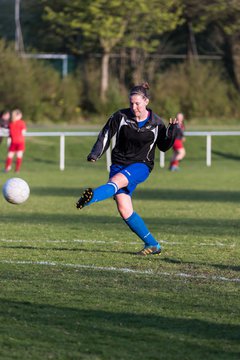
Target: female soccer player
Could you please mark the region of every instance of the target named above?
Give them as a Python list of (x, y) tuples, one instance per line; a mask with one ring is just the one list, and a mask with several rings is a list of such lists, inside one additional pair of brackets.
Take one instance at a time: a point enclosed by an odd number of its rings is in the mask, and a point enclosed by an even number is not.
[(26, 125), (24, 120), (22, 120), (22, 113), (19, 109), (15, 109), (14, 111), (13, 109), (11, 121), (9, 125), (9, 136), (11, 140), (11, 143), (8, 150), (8, 153), (5, 166), (5, 172), (11, 171), (11, 167), (14, 155), (16, 152), (17, 158), (16, 156), (16, 161), (15, 172), (19, 172), (21, 166), (23, 155), (25, 148), (25, 140), (24, 135), (26, 131)]
[(176, 134), (176, 138), (173, 144), (173, 152), (174, 152), (169, 168), (170, 171), (178, 171), (179, 169), (179, 163), (185, 156), (186, 155), (186, 151), (184, 147), (184, 140), (185, 142), (184, 133), (185, 128), (184, 123), (184, 117), (183, 113), (177, 113), (176, 118), (178, 122), (178, 126)]
[(109, 146), (112, 137), (116, 136), (116, 142), (112, 152), (112, 163), (110, 171), (109, 181), (105, 184), (95, 189), (87, 188), (83, 193), (75, 206), (80, 209), (87, 205), (104, 200), (113, 196), (115, 198), (118, 210), (122, 218), (129, 227), (144, 243), (144, 248), (136, 254), (145, 256), (152, 254), (161, 254), (161, 246), (148, 229), (141, 217), (134, 211), (131, 197), (138, 184), (145, 181), (148, 177), (154, 165), (154, 157), (156, 144), (161, 151), (167, 151), (174, 143), (177, 119), (171, 120), (167, 128), (166, 128), (162, 119), (155, 114), (152, 110), (148, 108), (149, 98), (148, 91), (149, 87), (147, 83), (131, 88), (129, 99), (130, 101), (130, 108), (119, 110), (112, 115), (100, 133), (96, 142), (87, 158), (88, 161), (94, 162), (100, 158)]

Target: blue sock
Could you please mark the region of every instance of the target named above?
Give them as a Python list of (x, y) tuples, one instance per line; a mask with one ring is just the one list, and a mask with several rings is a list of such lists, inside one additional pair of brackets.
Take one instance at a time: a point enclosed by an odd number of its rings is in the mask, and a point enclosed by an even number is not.
[(131, 230), (138, 235), (145, 244), (145, 246), (154, 246), (159, 245), (155, 238), (152, 235), (146, 226), (144, 222), (140, 216), (135, 212), (133, 212), (133, 214), (128, 218), (124, 220)]
[(113, 182), (108, 182), (108, 183), (101, 186), (93, 190), (93, 197), (89, 203), (87, 204), (89, 205), (95, 202), (98, 202), (106, 199), (111, 197), (115, 195), (118, 190), (118, 186)]

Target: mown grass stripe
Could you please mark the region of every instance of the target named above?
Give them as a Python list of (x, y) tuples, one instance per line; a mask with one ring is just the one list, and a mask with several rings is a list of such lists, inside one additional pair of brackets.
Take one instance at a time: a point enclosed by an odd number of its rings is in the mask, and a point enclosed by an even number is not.
[[(39, 242), (54, 243), (69, 243), (73, 242), (76, 243), (103, 244), (124, 244), (135, 245), (139, 245), (142, 244), (138, 241), (132, 242), (125, 241), (121, 241), (113, 240), (115, 241), (95, 240), (76, 239), (70, 240), (46, 240), (42, 239), (44, 240), (37, 240), (38, 244)], [(203, 246), (210, 247), (227, 247), (232, 248), (236, 246), (236, 244), (231, 244), (225, 243), (216, 242), (218, 243), (200, 243), (193, 245), (190, 246), (193, 247), (205, 247)], [(172, 246), (177, 245), (184, 246), (188, 246), (190, 245), (184, 242), (174, 242), (162, 240), (158, 241), (162, 244), (164, 244)], [(8, 243), (15, 242), (31, 242), (31, 240), (26, 240), (22, 239), (18, 240), (10, 239), (0, 239), (0, 242), (4, 242)], [(33, 243), (36, 240), (32, 240)]]
[(240, 282), (240, 278), (229, 278), (221, 276), (217, 276), (195, 275), (187, 273), (177, 272), (178, 273), (164, 272), (155, 272), (151, 269), (145, 270), (139, 270), (128, 268), (107, 267), (91, 265), (78, 264), (64, 263), (48, 261), (40, 261), (10, 260), (1, 260), (0, 263), (4, 264), (27, 265), (59, 266), (77, 268), (83, 269), (87, 269), (99, 271), (109, 271), (125, 273), (129, 273), (147, 275), (152, 275), (171, 276), (183, 278), (200, 279), (210, 280), (217, 281), (236, 282)]

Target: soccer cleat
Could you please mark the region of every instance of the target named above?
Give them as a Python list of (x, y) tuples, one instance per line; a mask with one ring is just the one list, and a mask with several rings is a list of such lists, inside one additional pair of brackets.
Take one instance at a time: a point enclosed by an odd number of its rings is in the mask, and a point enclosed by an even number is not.
[(88, 188), (86, 189), (85, 189), (82, 195), (79, 199), (76, 204), (77, 209), (81, 209), (89, 203), (93, 197), (93, 190), (92, 188)]
[(160, 255), (161, 253), (161, 247), (159, 244), (155, 246), (145, 246), (143, 249), (136, 253), (136, 255), (144, 256), (151, 255)]

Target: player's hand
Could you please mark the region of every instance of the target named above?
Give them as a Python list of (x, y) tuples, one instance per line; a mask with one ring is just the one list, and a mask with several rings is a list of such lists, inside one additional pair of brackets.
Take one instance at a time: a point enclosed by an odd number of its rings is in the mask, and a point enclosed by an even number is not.
[(170, 124), (174, 124), (172, 125), (178, 124), (178, 121), (175, 117), (174, 119), (170, 118), (169, 123)]
[(87, 157), (87, 161), (92, 162), (96, 162), (96, 159), (93, 158), (91, 154), (90, 153)]

